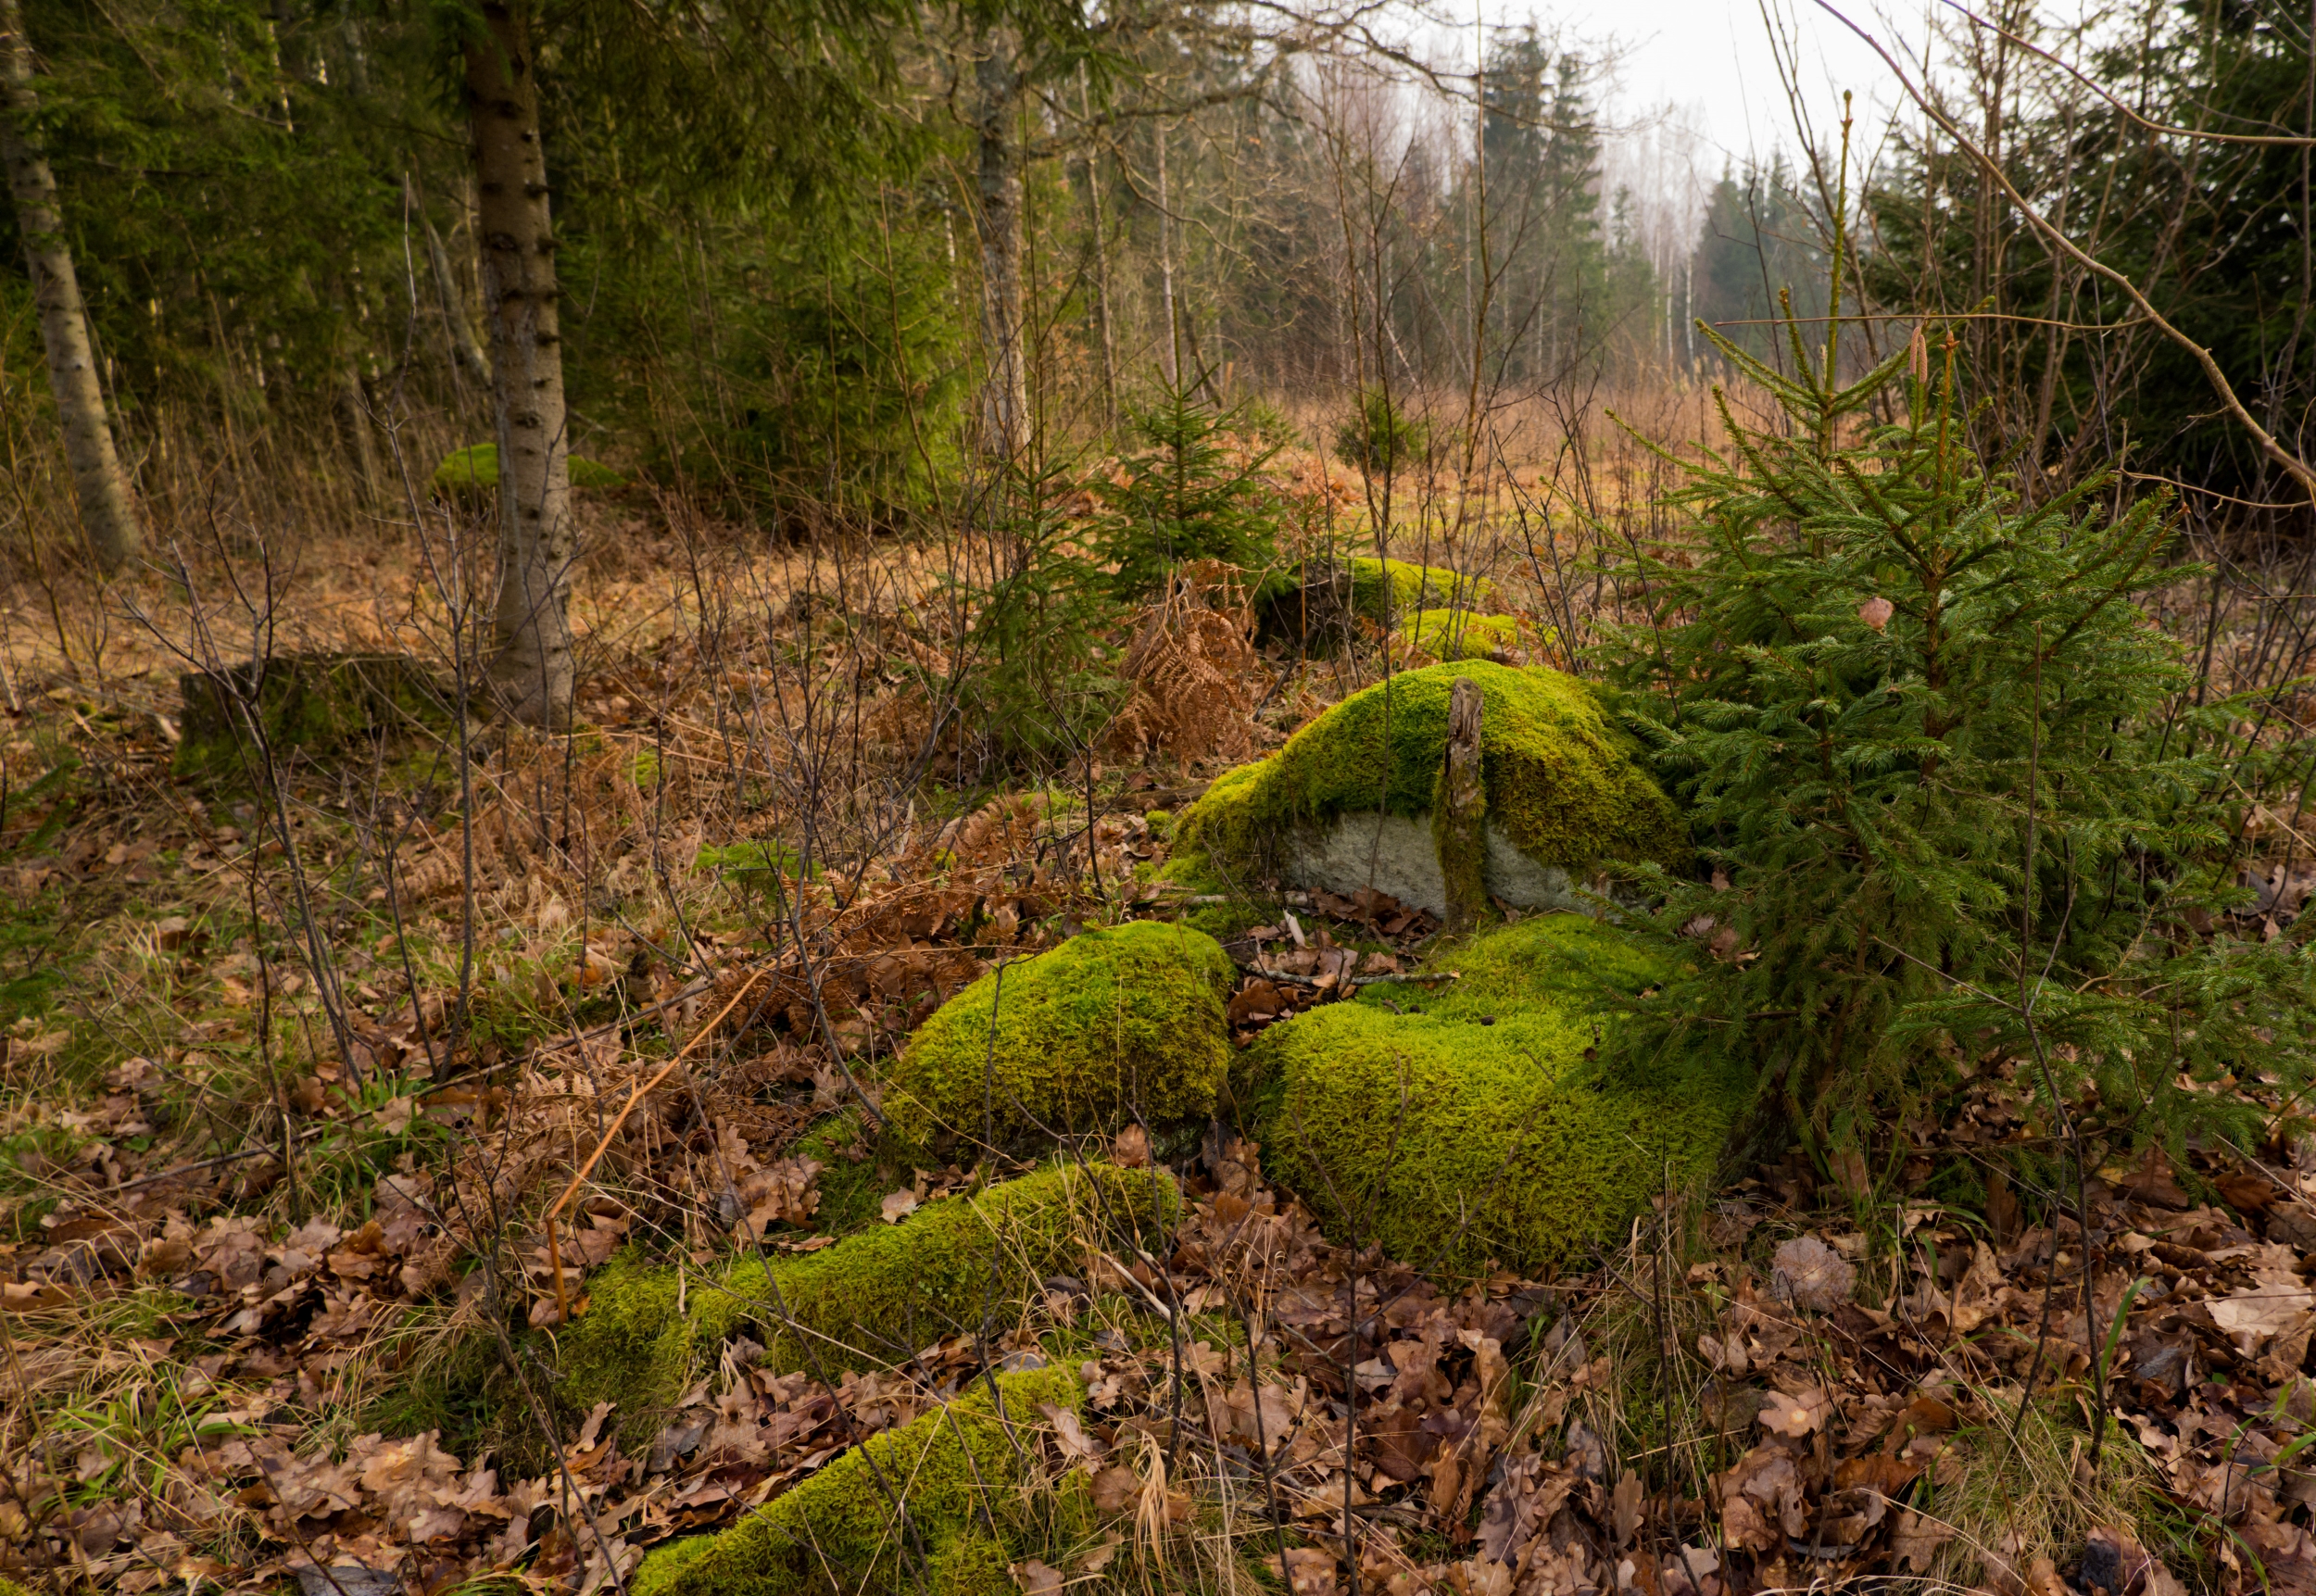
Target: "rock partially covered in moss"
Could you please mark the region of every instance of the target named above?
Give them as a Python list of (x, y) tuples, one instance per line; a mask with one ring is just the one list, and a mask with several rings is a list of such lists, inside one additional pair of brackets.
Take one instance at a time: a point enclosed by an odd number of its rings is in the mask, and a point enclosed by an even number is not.
[(302, 759), (324, 759), (358, 743), (407, 731), (444, 732), (455, 724), (454, 693), (416, 660), (405, 656), (315, 651), (276, 655), (259, 661), (185, 673), (179, 680), (183, 710), (175, 767), (179, 775), (227, 778), (265, 777), (258, 732), (277, 767)]
[(863, 1231), (816, 1252), (779, 1257), (770, 1267), (752, 1254), (712, 1275), (653, 1266), (631, 1253), (617, 1258), (588, 1279), (589, 1310), (560, 1336), (560, 1393), (577, 1408), (613, 1400), (626, 1434), (649, 1434), (730, 1339), (744, 1333), (766, 1347), (765, 1361), (779, 1371), (887, 1368), (951, 1333), (982, 1327), (985, 1315), (1005, 1316), (1046, 1275), (1081, 1271), (1090, 1246), (1114, 1250), (1173, 1222), (1180, 1199), (1165, 1172), (1064, 1164), (929, 1205), (895, 1225)]
[[(1057, 1368), (999, 1376), (995, 1399), (987, 1381), (908, 1424), (872, 1438), (726, 1531), (662, 1548), (648, 1557), (632, 1584), (636, 1596), (799, 1596), (807, 1592), (842, 1592), (846, 1596), (996, 1596), (1012, 1589), (1008, 1562), (1036, 1551), (1037, 1514), (1026, 1470), (1040, 1451), (1034, 1432), (1047, 1425), (1044, 1406), (1083, 1412), (1084, 1391), (1075, 1377)], [(1043, 1505), (1079, 1520), (1063, 1532), (1091, 1523), (1083, 1484), (1044, 1495)]]
[(1655, 961), (1615, 928), (1575, 915), (1546, 915), (1492, 932), (1434, 961), (1462, 977), (1437, 989), (1390, 987), (1393, 1013), (1371, 987), (1357, 1000), (1323, 1006), (1265, 1032), (1234, 1071), (1234, 1097), (1262, 1146), (1265, 1169), (1339, 1227), (1348, 1202), (1362, 1215), (1360, 1238), (1419, 1267), (1471, 1274), (1492, 1260), (1527, 1273), (1549, 1272), (1594, 1242), (1614, 1238), (1668, 1180), (1680, 1187), (1706, 1178), (1749, 1097), (1750, 1082), (1734, 1067), (1669, 1073), (1611, 1063), (1604, 1007), (1613, 991), (1638, 992), (1662, 977)]
[(1240, 889), (1275, 876), (1348, 894), (1368, 886), (1438, 913), (1445, 907), (1445, 884), (1432, 847), (1430, 816), (1454, 681), (1467, 676), (1481, 689), (1488, 893), (1517, 908), (1565, 908), (1576, 905), (1575, 885), (1606, 861), (1682, 863), (1691, 856), (1686, 823), (1643, 765), (1638, 742), (1615, 723), (1584, 683), (1557, 672), (1471, 660), (1403, 672), (1349, 697), (1302, 729), (1277, 753), (1225, 774), (1178, 820), (1169, 876)]
[(1493, 584), (1485, 578), (1466, 575), (1452, 569), (1364, 557), (1350, 561), (1353, 611), (1385, 626), (1428, 608), (1455, 608), (1469, 611), (1479, 609), (1492, 601)]
[(1026, 1131), (1082, 1132), (1110, 1127), (1127, 1117), (1159, 1123), (1209, 1112), (1230, 1059), (1224, 1012), (1234, 976), (1230, 961), (1213, 937), (1177, 924), (1136, 922), (1081, 934), (1051, 951), (988, 974), (946, 1002), (913, 1036), (889, 1073), (885, 1110), (898, 1135), (918, 1142), (938, 1135), (982, 1136), (987, 1120), (999, 1142)]
[[(496, 493), (499, 481), (499, 459), (496, 442), (470, 446), (448, 454), (432, 474), (431, 486), (444, 497), (485, 498)], [(581, 490), (614, 489), (625, 486), (625, 479), (613, 470), (587, 458), (573, 455), (567, 458), (571, 486)]]
[(1518, 622), (1513, 616), (1484, 615), (1455, 609), (1434, 608), (1416, 610), (1403, 615), (1400, 630), (1403, 637), (1413, 646), (1442, 660), (1486, 659), (1493, 654), (1517, 649), (1521, 646)]

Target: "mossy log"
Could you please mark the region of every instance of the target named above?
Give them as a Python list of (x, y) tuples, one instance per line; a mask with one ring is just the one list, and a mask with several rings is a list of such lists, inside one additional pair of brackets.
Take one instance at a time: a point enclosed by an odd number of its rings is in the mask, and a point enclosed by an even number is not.
[(1454, 683), (1469, 678), (1482, 697), (1481, 768), (1487, 814), (1486, 890), (1518, 908), (1569, 907), (1576, 901), (1573, 885), (1609, 861), (1681, 865), (1693, 856), (1685, 819), (1643, 765), (1641, 745), (1615, 723), (1586, 684), (1557, 672), (1471, 660), (1409, 671), (1350, 697), (1297, 733), (1276, 754), (1225, 773), (1177, 822), (1168, 879), (1242, 890), (1275, 877), (1346, 893), (1368, 885), (1440, 913), (1448, 896), (1432, 841), (1431, 811), (1446, 744)]
[(258, 733), (277, 766), (297, 759), (326, 759), (359, 742), (415, 729), (438, 735), (455, 723), (454, 694), (418, 662), (403, 655), (300, 651), (181, 676), (182, 713), (176, 763), (179, 774), (232, 777), (263, 773)]
[(1461, 978), (1434, 989), (1399, 985), (1389, 989), (1395, 1014), (1373, 987), (1356, 1000), (1323, 1006), (1267, 1030), (1233, 1070), (1232, 1098), (1261, 1145), (1265, 1172), (1309, 1202), (1339, 1238), (1355, 1218), (1360, 1244), (1378, 1243), (1398, 1260), (1449, 1274), (1476, 1274), (1490, 1262), (1534, 1275), (1552, 1271), (1596, 1242), (1614, 1239), (1667, 1184), (1682, 1188), (1708, 1176), (1751, 1092), (1743, 1071), (1731, 1067), (1660, 1073), (1609, 1064), (1606, 1004), (1617, 990), (1633, 994), (1663, 978), (1657, 964), (1616, 928), (1576, 915), (1549, 915), (1495, 930), (1432, 961)]
[(1224, 1012), (1235, 974), (1227, 956), (1211, 936), (1179, 924), (1137, 922), (1085, 933), (1045, 953), (987, 974), (946, 1002), (913, 1036), (889, 1072), (885, 1111), (898, 1135), (913, 1141), (952, 1133), (979, 1137), (987, 1127), (1000, 1143), (1026, 1131), (1074, 1133), (1108, 1129), (1128, 1117), (1161, 1123), (1210, 1112), (1230, 1058)]
[(729, 1339), (745, 1333), (764, 1345), (767, 1364), (782, 1372), (893, 1367), (948, 1335), (1001, 1325), (1047, 1275), (1081, 1269), (1092, 1248), (1115, 1252), (1173, 1223), (1179, 1206), (1178, 1189), (1166, 1173), (1096, 1164), (1060, 1165), (929, 1205), (897, 1225), (863, 1231), (817, 1252), (780, 1257), (770, 1265), (751, 1254), (711, 1275), (651, 1265), (633, 1253), (619, 1255), (588, 1280), (589, 1309), (560, 1336), (560, 1394), (576, 1408), (614, 1401), (625, 1434), (648, 1435)]
[(987, 1380), (908, 1424), (872, 1438), (726, 1531), (671, 1544), (649, 1554), (631, 1583), (631, 1596), (799, 1596), (839, 1591), (845, 1596), (1001, 1596), (1013, 1590), (1007, 1565), (1056, 1540), (1078, 1539), (1092, 1524), (1090, 1494), (1076, 1475), (1050, 1491), (1031, 1492), (1029, 1473), (1039, 1451), (1035, 1432), (1048, 1424), (1044, 1407), (1083, 1412), (1084, 1389), (1066, 1371), (1049, 1369), (998, 1376), (994, 1399)]
[[(496, 496), (499, 481), (497, 445), (493, 442), (470, 446), (452, 452), (440, 462), (432, 474), (431, 484), (438, 496), (452, 499), (486, 500)], [(613, 470), (584, 457), (573, 455), (567, 458), (571, 485), (577, 490), (611, 490), (626, 486), (625, 479)]]

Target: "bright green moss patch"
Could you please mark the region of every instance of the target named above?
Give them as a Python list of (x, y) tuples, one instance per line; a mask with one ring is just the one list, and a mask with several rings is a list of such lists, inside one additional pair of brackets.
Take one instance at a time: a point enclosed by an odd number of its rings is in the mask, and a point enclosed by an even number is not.
[(1680, 864), (1691, 853), (1685, 821), (1641, 762), (1639, 744), (1614, 723), (1583, 683), (1558, 672), (1468, 660), (1404, 672), (1353, 695), (1302, 729), (1277, 753), (1225, 774), (1177, 821), (1174, 879), (1202, 873), (1235, 884), (1276, 873), (1293, 828), (1353, 812), (1384, 811), (1414, 819), (1429, 811), (1443, 755), (1450, 699), (1455, 679), (1469, 676), (1482, 691), (1482, 777), (1489, 820), (1532, 861), (1577, 873), (1603, 861)]
[(928, 1205), (898, 1225), (868, 1229), (817, 1252), (781, 1256), (769, 1268), (752, 1253), (713, 1274), (649, 1265), (631, 1252), (616, 1258), (588, 1279), (589, 1310), (560, 1336), (560, 1396), (578, 1409), (613, 1400), (627, 1434), (648, 1434), (729, 1339), (744, 1333), (766, 1346), (766, 1362), (780, 1371), (888, 1367), (958, 1330), (1006, 1324), (1041, 1276), (1080, 1269), (1089, 1243), (1114, 1250), (1132, 1236), (1170, 1222), (1179, 1201), (1173, 1179), (1162, 1171), (1064, 1164)]
[[(432, 487), (448, 496), (477, 496), (496, 492), (499, 482), (499, 460), (496, 442), (473, 445), (452, 452), (437, 467), (431, 477)], [(568, 463), (570, 484), (575, 489), (611, 489), (625, 486), (625, 479), (613, 470), (584, 457), (571, 455)]]
[(1685, 1187), (1708, 1176), (1750, 1091), (1741, 1069), (1692, 1067), (1673, 1074), (1608, 1062), (1602, 1011), (1613, 991), (1638, 992), (1658, 977), (1655, 966), (1617, 930), (1577, 915), (1549, 915), (1499, 929), (1433, 961), (1464, 979), (1442, 988), (1391, 987), (1394, 1015), (1372, 988), (1358, 1000), (1324, 1006), (1265, 1032), (1233, 1075), (1270, 1175), (1303, 1196), (1336, 1232), (1355, 1214), (1361, 1239), (1419, 1267), (1474, 1273), (1490, 1260), (1527, 1273), (1545, 1273), (1621, 1230), (1668, 1182)]
[(1031, 1130), (1079, 1132), (1109, 1127), (1126, 1117), (1161, 1123), (1210, 1111), (1230, 1057), (1223, 1012), (1234, 975), (1229, 960), (1212, 937), (1187, 927), (1157, 922), (1136, 922), (1081, 934), (1051, 951), (984, 976), (943, 1005), (913, 1036), (889, 1073), (885, 1109), (897, 1135), (915, 1141), (948, 1133), (981, 1137), (986, 1122), (998, 1142)]
[(1352, 595), (1354, 612), (1386, 625), (1395, 617), (1435, 606), (1475, 609), (1492, 601), (1494, 585), (1485, 578), (1466, 576), (1449, 568), (1416, 565), (1406, 561), (1362, 558), (1352, 559)]
[[(1005, 1541), (1026, 1542), (1038, 1527), (1026, 1467), (1039, 1452), (1035, 1432), (1049, 1423), (1039, 1409), (1048, 1405), (1083, 1412), (1084, 1394), (1075, 1376), (1061, 1369), (1000, 1375), (994, 1401), (987, 1381), (907, 1425), (876, 1435), (726, 1531), (704, 1539), (703, 1550), (655, 1553), (636, 1585), (652, 1596), (798, 1596), (801, 1592), (917, 1593), (926, 1596), (996, 1596), (1012, 1586), (1004, 1571), (1013, 1553)], [(1073, 1492), (1079, 1516), (1088, 1515), (1082, 1489)]]
[(1432, 608), (1404, 613), (1400, 633), (1412, 645), (1442, 660), (1484, 659), (1493, 652), (1516, 649), (1521, 645), (1518, 624), (1514, 616), (1484, 615), (1450, 608)]

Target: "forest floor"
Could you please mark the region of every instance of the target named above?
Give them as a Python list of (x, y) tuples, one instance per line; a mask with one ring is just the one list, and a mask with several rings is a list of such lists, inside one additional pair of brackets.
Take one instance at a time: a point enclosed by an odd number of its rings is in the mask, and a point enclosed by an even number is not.
[[(889, 627), (939, 574), (919, 556), (771, 557), (701, 572), (670, 538), (636, 537), (588, 575), (581, 731), (562, 739), (492, 728), (470, 750), (365, 745), (258, 788), (179, 775), (182, 660), (125, 606), (13, 609), (0, 825), (0, 1575), (59, 1590), (597, 1589), (623, 1582), (649, 1546), (730, 1522), (984, 1374), (992, 1346), (952, 1335), (895, 1370), (824, 1383), (727, 1356), (648, 1444), (558, 1399), (540, 1348), (586, 1306), (585, 1276), (630, 1244), (704, 1270), (749, 1244), (795, 1253), (952, 1200), (1015, 1165), (896, 1166), (848, 1128), (848, 1082), (803, 1012), (810, 994), (862, 1077), (990, 960), (1051, 947), (1082, 926), (1182, 912), (1159, 883), (1171, 815), (1235, 758), (1272, 746), (1380, 665), (1232, 653), (1238, 746), (1200, 760), (1081, 759), (1064, 786), (934, 782), (875, 801), (879, 743), (904, 743), (911, 706)], [(1500, 1596), (1587, 1591), (1712, 1596), (1900, 1577), (2032, 1596), (2316, 1590), (2310, 1346), (2316, 1320), (2316, 1147), (2280, 1101), (2272, 1143), (2073, 1174), (2009, 1060), (1983, 1060), (1955, 1112), (1886, 1128), (1873, 1162), (1829, 1183), (1791, 1157), (1665, 1200), (1571, 1274), (1437, 1286), (1400, 1261), (1331, 1241), (1228, 1129), (1082, 1150), (1173, 1166), (1192, 1206), (1170, 1244), (1094, 1283), (1051, 1280), (993, 1332), (1003, 1355), (1067, 1357), (1089, 1388), (1088, 1416), (1026, 1416), (1049, 1474), (1088, 1476), (1100, 1527), (1013, 1567), (1027, 1596), (1075, 1587)], [(1384, 900), (1283, 896), (1240, 949), (1236, 1038), (1341, 994), (1341, 949), (1406, 971), (1443, 954), (1435, 922)], [(445, 620), (417, 560), (312, 562), (266, 611), (280, 648), (402, 649)], [(817, 813), (833, 868), (817, 882), (765, 881), (798, 802)], [(2254, 1061), (2229, 1088), (2264, 1100)], [(1549, 613), (1506, 577), (1509, 607)]]

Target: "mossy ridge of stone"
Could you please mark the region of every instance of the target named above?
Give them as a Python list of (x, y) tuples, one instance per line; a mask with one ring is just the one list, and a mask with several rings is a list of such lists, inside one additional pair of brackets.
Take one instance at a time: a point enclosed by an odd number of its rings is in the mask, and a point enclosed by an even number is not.
[[(929, 1205), (897, 1225), (862, 1231), (818, 1252), (781, 1256), (770, 1266), (751, 1253), (713, 1275), (651, 1265), (631, 1251), (616, 1257), (588, 1279), (589, 1310), (559, 1337), (560, 1393), (576, 1408), (612, 1400), (624, 1434), (648, 1436), (729, 1339), (745, 1332), (766, 1346), (765, 1362), (777, 1371), (889, 1368), (938, 1339), (1024, 1301), (1040, 1278), (1082, 1263), (1088, 1238), (1111, 1250), (1128, 1244), (1126, 1233), (1153, 1231), (1172, 1222), (1179, 1210), (1179, 1191), (1167, 1173), (1094, 1164), (1062, 1164)], [(775, 1282), (794, 1328), (775, 1314), (771, 1285)]]
[(1513, 616), (1479, 614), (1452, 608), (1429, 608), (1404, 613), (1400, 629), (1402, 636), (1413, 646), (1443, 660), (1486, 659), (1492, 653), (1518, 648), (1521, 640), (1518, 622)]
[(1353, 611), (1385, 626), (1411, 612), (1439, 606), (1475, 610), (1493, 601), (1493, 584), (1483, 577), (1466, 575), (1450, 568), (1427, 566), (1401, 560), (1366, 557), (1350, 560)]
[(1210, 1111), (1231, 1058), (1224, 1011), (1235, 974), (1229, 958), (1213, 938), (1189, 927), (1160, 922), (1134, 922), (1083, 933), (1051, 950), (985, 975), (944, 1003), (913, 1036), (889, 1070), (884, 1109), (897, 1136), (918, 1142), (939, 1133), (982, 1134), (987, 1118), (999, 1142), (1040, 1128), (1068, 1133), (1104, 1129), (1135, 1115), (1158, 1124)]
[[(924, 1596), (998, 1596), (1013, 1588), (1005, 1567), (1045, 1528), (1049, 1537), (1080, 1539), (1093, 1522), (1089, 1494), (1078, 1476), (1032, 1505), (1024, 1464), (1038, 1452), (1030, 1431), (1045, 1425), (1044, 1405), (1083, 1413), (1084, 1389), (1066, 1370), (1046, 1369), (997, 1376), (1001, 1412), (986, 1381), (907, 1424), (871, 1438), (727, 1530), (658, 1549), (646, 1559), (632, 1583), (633, 1596), (799, 1596), (805, 1592), (917, 1594), (912, 1551), (923, 1553)], [(1038, 1526), (1037, 1505), (1063, 1523)], [(894, 1511), (898, 1500), (906, 1514), (906, 1537)]]
[[(447, 496), (479, 496), (497, 492), (500, 475), (497, 443), (475, 444), (454, 451), (443, 459), (431, 476), (431, 486)], [(585, 490), (615, 489), (626, 486), (626, 480), (617, 471), (583, 456), (568, 456), (569, 481), (573, 488)]]
[(1428, 829), (1454, 681), (1469, 676), (1483, 695), (1482, 768), (1489, 827), (1534, 866), (1575, 873), (1607, 861), (1680, 865), (1692, 857), (1686, 822), (1643, 765), (1639, 742), (1616, 724), (1586, 684), (1558, 672), (1468, 660), (1403, 672), (1347, 698), (1302, 729), (1273, 755), (1225, 773), (1178, 820), (1167, 879), (1245, 887), (1252, 880), (1292, 870), (1298, 852), (1315, 846), (1319, 829), (1347, 815), (1394, 815)]
[(246, 774), (259, 758), (240, 706), (250, 702), (275, 758), (328, 756), (364, 737), (410, 730), (442, 734), (455, 723), (454, 693), (416, 660), (402, 655), (301, 651), (180, 676), (181, 737), (174, 761), (179, 775), (232, 777)]
[(1355, 1001), (1326, 1005), (1267, 1030), (1233, 1070), (1233, 1095), (1261, 1145), (1266, 1173), (1310, 1202), (1330, 1229), (1345, 1221), (1337, 1201), (1353, 1203), (1363, 1216), (1361, 1237), (1401, 1261), (1454, 1275), (1476, 1274), (1488, 1262), (1543, 1275), (1620, 1230), (1669, 1179), (1677, 1186), (1707, 1177), (1752, 1092), (1737, 1067), (1641, 1074), (1605, 1063), (1604, 1003), (1612, 991), (1637, 992), (1663, 977), (1657, 963), (1616, 928), (1576, 915), (1549, 915), (1498, 929), (1433, 961), (1462, 974), (1458, 983), (1391, 988), (1395, 1015), (1370, 990)]

